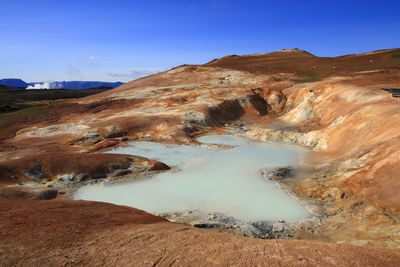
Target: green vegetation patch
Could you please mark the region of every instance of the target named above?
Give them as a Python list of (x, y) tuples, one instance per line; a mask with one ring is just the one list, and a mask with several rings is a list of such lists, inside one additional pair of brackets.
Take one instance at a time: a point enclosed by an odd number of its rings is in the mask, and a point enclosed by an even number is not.
[(27, 122), (40, 116), (44, 114), (48, 105), (44, 104), (38, 104), (13, 112), (4, 113), (0, 114), (0, 127), (4, 128), (16, 123)]
[(393, 56), (391, 57), (396, 58), (400, 58), (400, 52), (397, 52), (391, 55)]
[(317, 73), (313, 72), (306, 72), (301, 74), (301, 76), (305, 77), (302, 79), (295, 79), (294, 82), (299, 83), (303, 83), (316, 82), (321, 80), (321, 79)]

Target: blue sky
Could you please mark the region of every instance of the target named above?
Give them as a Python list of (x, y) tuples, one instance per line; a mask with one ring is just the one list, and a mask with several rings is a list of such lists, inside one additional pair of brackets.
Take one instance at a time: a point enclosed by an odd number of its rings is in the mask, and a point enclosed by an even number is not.
[(381, 0), (377, 1), (328, 0), (312, 1), (190, 0), (181, 1), (155, 0), (132, 1), (122, 0), (50, 0), (0, 0), (0, 78), (19, 77), (28, 82), (58, 80), (81, 80), (128, 81), (151, 72), (164, 70), (182, 64), (203, 64), (215, 58), (231, 54), (248, 54), (266, 52), (288, 48), (300, 48), (321, 56), (335, 56), (352, 53), (366, 52), (380, 49), (400, 47), (400, 1)]

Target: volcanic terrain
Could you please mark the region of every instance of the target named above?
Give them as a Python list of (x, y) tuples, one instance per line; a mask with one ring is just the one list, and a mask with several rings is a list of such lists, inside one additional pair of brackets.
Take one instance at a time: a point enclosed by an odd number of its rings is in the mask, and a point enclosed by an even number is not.
[[(400, 48), (332, 58), (321, 58), (299, 49), (289, 49), (271, 53), (242, 56), (233, 55), (214, 60), (204, 65), (182, 65), (165, 72), (139, 79), (110, 90), (82, 98), (52, 101), (40, 101), (40, 108), (0, 114), (0, 255), (0, 262), (5, 265), (113, 264), (130, 265), (242, 265), (247, 264), (291, 266), (341, 265), (356, 266), (376, 265), (395, 266), (400, 264), (400, 181), (398, 171), (400, 160), (400, 100), (383, 88), (400, 88)], [(310, 155), (300, 168), (298, 177), (292, 178), (278, 176), (273, 178), (307, 204), (316, 218), (312, 226), (295, 228), (287, 238), (300, 240), (266, 240), (250, 238), (177, 224), (135, 209), (103, 203), (67, 200), (79, 186), (100, 181), (123, 181), (139, 179), (169, 169), (164, 163), (137, 156), (100, 153), (136, 140), (183, 144), (196, 144), (196, 136), (212, 133), (227, 133), (238, 130), (247, 138), (263, 142), (271, 141), (295, 144), (309, 148)]]

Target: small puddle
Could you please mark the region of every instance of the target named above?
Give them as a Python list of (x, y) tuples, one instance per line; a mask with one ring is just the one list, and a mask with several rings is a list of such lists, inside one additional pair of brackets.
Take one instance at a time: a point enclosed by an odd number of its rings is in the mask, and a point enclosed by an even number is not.
[(279, 188), (274, 182), (265, 180), (261, 176), (260, 170), (264, 168), (289, 165), (296, 166), (306, 150), (295, 146), (280, 144), (255, 142), (239, 137), (227, 135), (208, 135), (197, 139), (204, 144), (217, 144), (233, 146), (229, 148), (217, 148), (207, 145), (169, 145), (151, 142), (133, 142), (130, 147), (119, 148), (107, 153), (133, 154), (159, 160), (178, 169), (157, 174), (148, 179), (121, 184), (100, 185), (96, 184), (83, 187), (76, 192), (74, 198), (78, 199), (100, 201), (135, 207), (151, 213), (162, 213), (186, 210), (201, 210), (207, 212), (217, 212), (246, 221), (273, 221), (284, 220), (292, 223), (306, 218), (311, 215), (298, 201)]

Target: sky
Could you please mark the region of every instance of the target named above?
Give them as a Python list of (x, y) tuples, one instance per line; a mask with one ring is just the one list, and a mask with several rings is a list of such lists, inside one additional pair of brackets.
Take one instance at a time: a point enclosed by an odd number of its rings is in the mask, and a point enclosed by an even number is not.
[(27, 82), (74, 80), (127, 81), (184, 64), (202, 64), (225, 55), (262, 53), (291, 48), (297, 48), (306, 50), (318, 56), (334, 56), (400, 47), (400, 1), (384, 0), (377, 1), (327, 0), (294, 1), (228, 0), (90, 0), (0, 0), (0, 78), (21, 78)]

